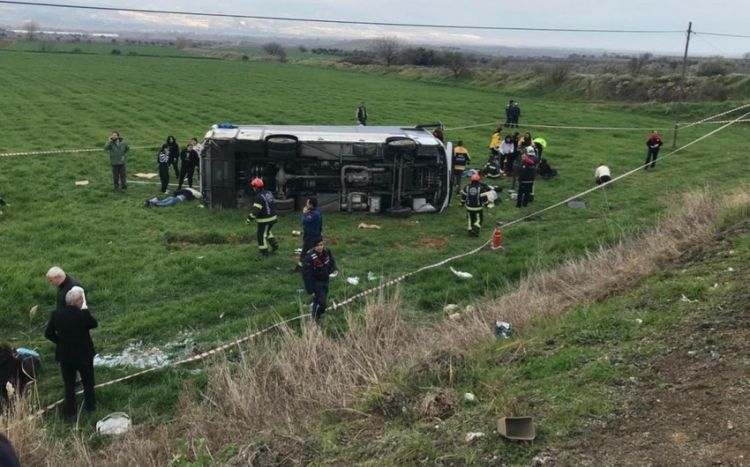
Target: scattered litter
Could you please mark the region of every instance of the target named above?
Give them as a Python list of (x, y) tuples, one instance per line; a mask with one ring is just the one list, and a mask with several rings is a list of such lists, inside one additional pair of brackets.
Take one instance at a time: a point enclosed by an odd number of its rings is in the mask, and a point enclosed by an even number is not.
[(476, 397), (473, 393), (467, 392), (465, 394), (464, 392), (463, 398), (464, 402), (471, 403), (476, 401)]
[(733, 430), (734, 428), (734, 426), (732, 421), (727, 421), (727, 429), (729, 430)]
[(693, 350), (691, 350), (686, 353), (690, 356), (693, 356), (697, 354), (697, 351)]
[(158, 174), (156, 173), (136, 173), (135, 176), (141, 178), (149, 179), (149, 180), (158, 176)]
[(223, 312), (219, 315), (219, 319), (223, 319), (223, 318), (225, 315), (225, 313)]
[(472, 274), (468, 273), (469, 272), (458, 271), (453, 268), (454, 267), (449, 267), (449, 268), (454, 275), (461, 279), (469, 279), (473, 278)]
[(358, 226), (359, 229), (380, 229), (382, 228), (378, 225), (374, 224), (360, 223)]
[(498, 420), (498, 433), (502, 436), (511, 440), (532, 441), (536, 437), (533, 418), (528, 416), (521, 416), (517, 417), (504, 417)]
[(351, 285), (356, 286), (359, 284), (359, 278), (357, 277), (347, 277), (346, 282)]
[(298, 255), (302, 253), (302, 248), (295, 248), (293, 251), (293, 253)]
[(448, 316), (449, 320), (456, 320), (460, 318), (461, 314), (462, 313), (453, 313)]
[(35, 305), (29, 309), (28, 314), (30, 319), (33, 319), (35, 316), (38, 310), (38, 305)]
[(727, 271), (730, 272), (735, 272), (735, 269), (731, 267), (728, 267)]
[(461, 308), (458, 305), (454, 304), (448, 304), (444, 307), (443, 311), (447, 313), (452, 313), (457, 311)]
[(718, 283), (714, 283), (713, 287), (711, 287), (715, 289), (718, 288), (719, 284)]
[(196, 258), (200, 260), (205, 258), (205, 256), (199, 256)]
[(297, 230), (292, 230), (291, 233), (291, 235), (296, 236), (301, 236), (301, 232)]
[(637, 378), (633, 376), (631, 376), (630, 375), (629, 380), (631, 383), (635, 383), (637, 382)]
[(680, 300), (681, 302), (685, 302), (689, 303), (698, 302), (698, 299), (692, 300), (688, 298), (683, 294), (681, 294), (681, 298)]
[(306, 292), (307, 291), (303, 288), (299, 288), (295, 290), (297, 294), (302, 294)]
[(512, 333), (511, 324), (505, 321), (497, 320), (495, 324), (495, 337), (498, 339), (507, 339), (511, 337)]
[(575, 199), (567, 202), (567, 206), (570, 208), (577, 209), (582, 209), (586, 208), (586, 202), (583, 200)]
[(370, 271), (368, 271), (367, 276), (367, 280), (370, 281), (374, 281), (381, 280), (383, 276), (379, 276), (374, 273)]
[(471, 443), (485, 436), (486, 435), (482, 432), (470, 432), (466, 434), (465, 440), (467, 443)]
[(635, 321), (636, 324), (641, 325), (643, 322), (643, 320), (639, 318), (636, 318)]
[(96, 423), (96, 429), (98, 434), (105, 435), (120, 435), (128, 432), (132, 426), (130, 418), (128, 415), (122, 412), (115, 412), (108, 415)]
[(75, 185), (78, 186), (85, 186), (89, 185), (89, 181), (87, 180), (77, 180), (76, 182), (75, 180)]

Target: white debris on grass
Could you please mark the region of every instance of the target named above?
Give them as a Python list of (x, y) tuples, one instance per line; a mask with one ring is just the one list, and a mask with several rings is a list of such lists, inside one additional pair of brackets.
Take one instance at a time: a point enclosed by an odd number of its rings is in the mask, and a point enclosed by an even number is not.
[[(183, 340), (168, 343), (160, 347), (149, 345), (148, 346), (139, 341), (131, 343), (118, 354), (105, 355), (97, 354), (94, 358), (94, 366), (103, 367), (111, 367), (128, 366), (141, 369), (150, 368), (160, 368), (169, 365), (174, 357), (180, 354), (190, 353), (193, 340), (191, 336), (186, 336)], [(188, 349), (181, 351), (178, 349)]]
[(356, 286), (359, 284), (359, 277), (347, 277), (346, 282), (351, 285)]
[(448, 304), (444, 307), (443, 311), (447, 313), (454, 313), (459, 311), (460, 309), (460, 307), (458, 305), (454, 304)]
[(466, 434), (465, 439), (466, 443), (471, 443), (485, 436), (486, 435), (482, 432), (470, 432)]
[(470, 273), (462, 271), (459, 271), (453, 268), (454, 267), (449, 267), (449, 268), (454, 275), (461, 279), (470, 279), (473, 277)]

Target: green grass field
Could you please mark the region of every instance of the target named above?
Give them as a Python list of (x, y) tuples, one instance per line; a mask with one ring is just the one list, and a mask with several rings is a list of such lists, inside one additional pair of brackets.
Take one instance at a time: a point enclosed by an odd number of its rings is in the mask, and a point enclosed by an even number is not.
[[(203, 349), (243, 335), (248, 327), (259, 327), (299, 312), (301, 278), (292, 272), (291, 251), (300, 241), (289, 233), (300, 226), (297, 214), (283, 218), (275, 228), (283, 249), (271, 259), (260, 259), (253, 241), (255, 228), (244, 225), (245, 212), (204, 210), (194, 202), (163, 210), (143, 209), (143, 201), (157, 193), (158, 183), (131, 184), (127, 194), (112, 193), (108, 161), (102, 151), (59, 155), (0, 157), (0, 193), (11, 205), (0, 219), (3, 252), (0, 256), (0, 339), (18, 346), (38, 347), (47, 359), (41, 387), (43, 401), (57, 400), (63, 390), (52, 360), (52, 345), (42, 338), (46, 319), (54, 303), (54, 291), (43, 274), (56, 263), (89, 287), (91, 307), (101, 326), (93, 335), (100, 353), (117, 353), (134, 340), (157, 346), (191, 335)], [(521, 102), (524, 122), (563, 125), (669, 128), (672, 124), (671, 108), (663, 105), (631, 105), (558, 100), (549, 96), (502, 94), (439, 83), (422, 83), (394, 78), (286, 64), (159, 57), (24, 52), (0, 50), (0, 97), (4, 105), (0, 122), (0, 152), (100, 147), (114, 128), (133, 146), (157, 147), (171, 133), (181, 142), (204, 133), (216, 122), (286, 124), (353, 124), (356, 103), (366, 100), (372, 124), (404, 125), (441, 120), (449, 128), (500, 120), (508, 97)], [(500, 253), (487, 251), (456, 262), (453, 267), (473, 273), (474, 281), (458, 282), (445, 266), (409, 279), (403, 286), (415, 324), (441, 318), (445, 303), (465, 304), (479, 297), (500, 295), (522, 275), (652, 226), (681, 192), (707, 184), (719, 195), (746, 182), (740, 174), (747, 158), (745, 144), (750, 133), (747, 127), (729, 129), (657, 164), (657, 170), (640, 173), (588, 198), (584, 211), (562, 208), (504, 231), (506, 249)], [(494, 220), (512, 220), (522, 212), (506, 201), (487, 213), (483, 239), (466, 238), (464, 212), (455, 205), (441, 215), (418, 215), (402, 221), (365, 215), (325, 214), (325, 232), (343, 275), (332, 284), (331, 297), (337, 301), (370, 285), (365, 279), (368, 270), (389, 278), (470, 249), (489, 238)], [(560, 175), (549, 182), (537, 181), (534, 208), (541, 208), (592, 186), (595, 166), (607, 162), (615, 176), (643, 162), (646, 131), (547, 130), (533, 133), (549, 140), (546, 156)], [(101, 390), (99, 415), (127, 407), (138, 416), (170, 416), (185, 378), (202, 378), (178, 369)], [(484, 164), (492, 125), (446, 133), (449, 140), (463, 139), (477, 162)], [(128, 168), (131, 180), (136, 172), (156, 172), (155, 149), (134, 149)], [(691, 104), (682, 109), (685, 122), (697, 119), (737, 106), (726, 103)], [(716, 127), (699, 125), (681, 133), (683, 144)], [(99, 382), (132, 370), (98, 370)], [(357, 230), (361, 221), (382, 225), (379, 231)], [(347, 286), (342, 278), (357, 275), (363, 280), (358, 287)], [(332, 333), (344, 323), (334, 315), (328, 321)], [(39, 304), (39, 314), (31, 319), (26, 311)], [(74, 180), (90, 180), (87, 187), (75, 187)]]

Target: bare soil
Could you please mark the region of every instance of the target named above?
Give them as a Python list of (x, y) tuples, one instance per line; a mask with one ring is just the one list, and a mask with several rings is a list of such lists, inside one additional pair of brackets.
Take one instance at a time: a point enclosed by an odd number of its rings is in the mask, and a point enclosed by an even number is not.
[(750, 270), (738, 271), (724, 273), (736, 275), (731, 281), (741, 286), (712, 304), (696, 302), (670, 334), (644, 340), (643, 346), (655, 343), (666, 344), (666, 350), (643, 362), (633, 362), (639, 370), (639, 377), (621, 382), (619, 387), (613, 388), (613, 398), (620, 403), (615, 415), (605, 420), (591, 420), (582, 434), (570, 440), (570, 444), (547, 456), (540, 457), (541, 465), (631, 466), (671, 466), (676, 465), (699, 466), (750, 466), (750, 290), (741, 287), (750, 282)]

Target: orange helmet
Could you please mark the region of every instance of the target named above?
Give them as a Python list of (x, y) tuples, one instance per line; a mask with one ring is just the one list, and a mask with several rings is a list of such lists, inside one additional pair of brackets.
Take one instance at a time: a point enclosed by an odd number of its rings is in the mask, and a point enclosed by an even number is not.
[(253, 188), (262, 188), (264, 185), (264, 183), (262, 179), (257, 177), (252, 179), (251, 183), (250, 183)]
[(470, 179), (472, 182), (476, 182), (480, 180), (480, 175), (477, 173), (473, 173), (470, 178)]

